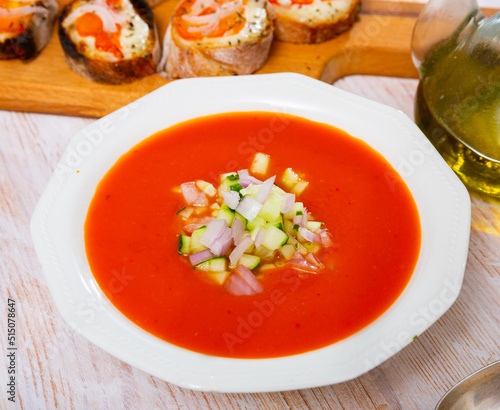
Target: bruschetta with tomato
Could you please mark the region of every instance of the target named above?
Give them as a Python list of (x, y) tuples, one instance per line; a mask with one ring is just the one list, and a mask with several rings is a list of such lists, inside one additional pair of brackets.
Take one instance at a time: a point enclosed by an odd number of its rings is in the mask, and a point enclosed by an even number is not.
[(145, 0), (74, 0), (64, 8), (59, 21), (59, 37), (64, 51), (65, 57), (71, 69), (88, 80), (111, 84), (128, 83), (156, 72), (156, 67), (160, 57), (161, 49), (151, 8)]
[(162, 61), (159, 66), (159, 72), (169, 78), (177, 78), (250, 74), (262, 67), (267, 60), (273, 36), (274, 24), (273, 26), (274, 15), (268, 4), (267, 0), (182, 0), (176, 8), (164, 38), (163, 54)]
[(358, 14), (360, 6), (361, 0), (269, 0), (273, 7), (276, 14), (275, 37), (279, 40), (286, 42), (304, 44), (309, 44), (320, 43), (331, 39), (343, 32), (351, 28)]
[(34, 58), (46, 45), (50, 40), (52, 29), (54, 19), (58, 11), (58, 3), (54, 0), (0, 0), (0, 59), (17, 59), (26, 60)]

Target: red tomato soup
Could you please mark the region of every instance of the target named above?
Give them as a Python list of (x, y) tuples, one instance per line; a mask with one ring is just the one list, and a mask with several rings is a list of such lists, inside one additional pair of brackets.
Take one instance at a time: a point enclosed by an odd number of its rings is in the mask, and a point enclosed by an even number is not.
[[(370, 324), (386, 311), (402, 293), (411, 278), (420, 251), (421, 233), (419, 216), (413, 199), (406, 185), (384, 158), (363, 142), (335, 128), (296, 117), (272, 113), (257, 112), (214, 115), (185, 122), (158, 133), (140, 143), (120, 158), (98, 185), (85, 222), (85, 241), (87, 257), (95, 279), (109, 300), (130, 320), (155, 336), (180, 347), (209, 355), (237, 358), (271, 358), (297, 354), (327, 346), (351, 335)], [(175, 214), (185, 206), (178, 188), (182, 183), (201, 179), (218, 185), (220, 174), (249, 168), (256, 151), (270, 155), (269, 176), (276, 175), (277, 186), (285, 169), (291, 167), (302, 175), (310, 184), (297, 198), (319, 220), (326, 224), (334, 244), (331, 248), (332, 267), (310, 274), (296, 270), (288, 265), (266, 271), (259, 278), (264, 290), (254, 296), (236, 296), (191, 267), (185, 256), (178, 254), (180, 229)]]

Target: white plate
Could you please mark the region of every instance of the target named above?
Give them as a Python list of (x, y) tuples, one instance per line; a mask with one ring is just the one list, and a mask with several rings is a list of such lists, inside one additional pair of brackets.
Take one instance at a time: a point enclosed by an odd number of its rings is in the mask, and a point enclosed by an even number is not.
[[(400, 350), (430, 326), (453, 304), (461, 288), (467, 255), (470, 226), (470, 200), (466, 189), (415, 125), (401, 112), (351, 94), (321, 82), (296, 74), (273, 74), (268, 75), (180, 80), (170, 83), (134, 103), (95, 122), (74, 136), (63, 155), (32, 217), (31, 229), (36, 251), (53, 298), (64, 319), (86, 338), (121, 360), (162, 379), (180, 386), (198, 390), (226, 392), (278, 391), (327, 385), (352, 379), (373, 368)], [(195, 353), (169, 344), (147, 333), (128, 320), (107, 300), (92, 276), (84, 249), (83, 227), (88, 207), (99, 181), (119, 157), (145, 138), (176, 123), (201, 116), (232, 111), (262, 111), (286, 113), (333, 125), (366, 142), (385, 157), (402, 176), (412, 193), (421, 218), (422, 238), (421, 252), (412, 279), (398, 300), (375, 322), (345, 340), (315, 351), (283, 358), (251, 360), (221, 358)]]

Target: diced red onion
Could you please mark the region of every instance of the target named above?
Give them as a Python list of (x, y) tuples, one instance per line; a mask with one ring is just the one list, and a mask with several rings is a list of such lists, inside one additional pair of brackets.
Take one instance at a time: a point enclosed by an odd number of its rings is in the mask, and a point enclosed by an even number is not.
[(192, 205), (195, 206), (203, 207), (208, 205), (208, 201), (205, 192), (201, 191), (198, 195), (196, 199), (193, 201)]
[(302, 224), (303, 222), (302, 215), (295, 215), (293, 218), (293, 223), (294, 225), (298, 225), (304, 227), (305, 227), (305, 223), (303, 226)]
[(180, 185), (181, 192), (184, 198), (189, 205), (191, 205), (197, 199), (200, 192), (197, 188), (194, 182), (188, 182)]
[(306, 255), (305, 259), (315, 266), (319, 268), (323, 268), (325, 266), (311, 253), (310, 253)]
[(188, 224), (185, 226), (184, 227), (185, 232), (189, 234), (190, 234), (195, 230), (203, 226), (205, 224), (195, 223), (191, 223), (193, 224)]
[(250, 270), (242, 265), (239, 265), (231, 274), (226, 281), (224, 285), (227, 290), (231, 293), (235, 295), (251, 295), (259, 293), (263, 291), (263, 287)]
[(231, 293), (237, 296), (246, 295), (251, 295), (255, 293), (251, 286), (246, 283), (244, 279), (240, 276), (234, 273), (232, 273), (227, 279), (224, 284), (224, 287)]
[(249, 177), (249, 173), (248, 169), (245, 169), (237, 171), (239, 178)]
[(239, 203), (240, 199), (239, 193), (235, 191), (224, 191), (223, 190), (222, 195), (224, 199), (224, 204), (225, 204), (230, 208), (234, 210), (236, 209)]
[(306, 209), (304, 207), (302, 218), (302, 225), (300, 226), (306, 226), (306, 225), (308, 221), (308, 213)]
[(254, 241), (255, 247), (258, 248), (262, 243), (263, 242), (266, 231), (266, 230), (261, 227), (258, 231)]
[(214, 255), (218, 257), (219, 256), (223, 255), (227, 252), (231, 245), (233, 241), (232, 238), (232, 232), (231, 228), (226, 228), (222, 235), (214, 241), (210, 249)]
[(307, 260), (301, 259), (293, 259), (287, 262), (287, 263), (295, 266), (301, 269), (302, 270), (310, 271), (313, 270), (317, 270), (317, 267), (313, 265), (309, 262)]
[(247, 284), (254, 290), (254, 293), (258, 293), (262, 291), (263, 290), (262, 286), (251, 271), (246, 267), (242, 265), (239, 265), (235, 270), (234, 272), (244, 279)]
[(261, 203), (263, 204), (266, 200), (271, 192), (276, 176), (272, 176), (263, 183), (257, 195), (256, 200)]
[(244, 253), (253, 243), (253, 242), (252, 238), (248, 235), (247, 236), (243, 238), (239, 244), (235, 247), (229, 256), (230, 262), (230, 264), (234, 266), (238, 261)]
[(320, 229), (316, 231), (319, 235), (321, 242), (322, 245), (326, 247), (333, 245), (330, 234), (325, 230), (320, 230)]
[(321, 240), (319, 236), (305, 228), (301, 227), (299, 227), (299, 233), (306, 241), (316, 243), (321, 243)]
[(205, 249), (205, 250), (191, 254), (189, 257), (191, 264), (194, 266), (199, 264), (214, 257), (214, 256), (210, 251), (209, 249)]
[(284, 199), (284, 202), (282, 206), (281, 212), (283, 213), (287, 213), (291, 211), (295, 202), (295, 194), (285, 193), (284, 193), (280, 195), (282, 195)]
[(245, 229), (245, 227), (243, 223), (240, 219), (235, 217), (233, 221), (232, 228), (232, 237), (236, 246), (240, 243), (243, 238), (243, 234)]
[(248, 220), (251, 221), (256, 217), (262, 208), (262, 204), (250, 196), (246, 195), (239, 204), (235, 210)]
[(263, 182), (251, 176), (247, 176), (243, 177), (240, 177), (238, 183), (245, 188), (249, 186), (251, 184), (258, 185), (263, 183)]
[(227, 223), (225, 219), (213, 219), (207, 226), (205, 233), (201, 237), (199, 242), (209, 248), (211, 248), (215, 240), (221, 237), (227, 227)]
[(294, 254), (292, 259), (304, 260), (304, 258), (302, 254), (298, 251), (297, 250)]

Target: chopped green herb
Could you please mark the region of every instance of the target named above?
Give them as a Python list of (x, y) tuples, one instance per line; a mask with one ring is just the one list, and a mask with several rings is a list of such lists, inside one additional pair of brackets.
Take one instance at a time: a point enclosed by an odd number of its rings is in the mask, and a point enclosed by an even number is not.
[(239, 192), (239, 191), (244, 188), (238, 183), (235, 184), (230, 186), (230, 190), (233, 191)]
[(417, 339), (417, 335), (416, 334), (413, 338), (413, 340)]

